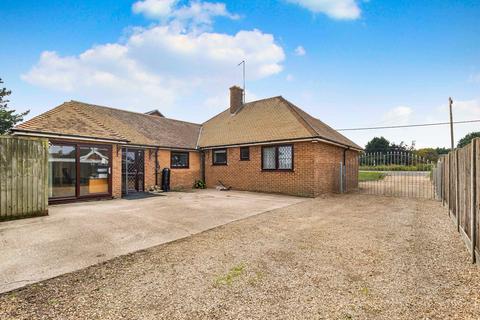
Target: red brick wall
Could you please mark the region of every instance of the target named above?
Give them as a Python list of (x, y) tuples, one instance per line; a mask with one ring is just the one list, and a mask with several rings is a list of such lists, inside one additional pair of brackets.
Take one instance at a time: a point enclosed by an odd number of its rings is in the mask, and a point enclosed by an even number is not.
[(151, 187), (156, 185), (155, 176), (155, 168), (156, 164), (155, 159), (156, 153), (155, 149), (145, 149), (144, 154), (144, 185), (145, 191), (148, 191)]
[[(277, 172), (261, 171), (261, 146), (250, 146), (250, 161), (239, 161), (240, 147), (228, 148), (227, 152), (228, 166), (212, 166), (212, 154), (211, 150), (206, 151), (205, 162), (206, 183), (208, 187), (215, 187), (219, 180), (235, 189), (240, 190), (281, 193), (313, 197), (325, 193), (339, 192), (340, 161), (343, 161), (343, 148), (319, 142), (300, 142), (294, 144), (294, 170), (290, 172)], [(359, 153), (353, 151), (347, 151), (347, 157), (352, 157)]]
[[(171, 176), (170, 181), (171, 189), (191, 189), (193, 185), (196, 180), (200, 179), (200, 153), (195, 151), (189, 152), (189, 168), (171, 168), (170, 166), (170, 162), (171, 150), (159, 150), (159, 161), (160, 171), (164, 168), (170, 168), (171, 170)], [(161, 171), (159, 174), (159, 183), (161, 183)]]
[[(188, 169), (171, 169), (171, 189), (180, 189), (191, 188), (196, 180), (200, 179), (200, 153), (194, 151), (189, 153), (189, 159), (190, 165)], [(144, 154), (144, 171), (145, 191), (156, 184), (155, 177), (155, 149), (145, 149)], [(121, 149), (119, 149), (119, 153), (113, 152), (112, 167), (112, 192), (114, 197), (121, 197), (121, 164)], [(161, 170), (166, 167), (170, 168), (170, 150), (158, 150), (158, 157), (159, 170), (158, 175), (158, 184), (161, 184)], [(115, 145), (112, 151), (116, 150)]]
[(121, 145), (112, 145), (112, 196), (115, 198), (120, 198), (121, 196), (121, 190), (122, 176), (121, 172), (122, 166), (122, 156)]
[[(211, 150), (205, 151), (205, 171), (207, 187), (215, 187), (219, 180), (235, 189), (240, 190), (281, 193), (303, 196), (317, 196), (321, 194), (339, 191), (339, 174), (340, 163), (343, 159), (343, 149), (338, 147), (323, 143), (301, 142), (294, 144), (294, 172), (270, 172), (261, 170), (261, 146), (250, 146), (250, 161), (240, 161), (239, 147), (228, 148), (228, 166), (212, 166)], [(200, 153), (192, 150), (189, 154), (189, 169), (171, 169), (171, 189), (191, 189), (196, 179), (200, 179)], [(122, 158), (121, 146), (112, 144), (112, 197), (121, 198), (122, 175), (121, 174)], [(358, 152), (349, 149), (346, 154), (347, 160), (347, 182), (346, 186), (349, 191), (358, 187)], [(145, 191), (155, 184), (155, 149), (145, 149)], [(166, 167), (170, 168), (170, 150), (158, 150), (159, 172), (159, 184), (161, 177), (161, 170)]]

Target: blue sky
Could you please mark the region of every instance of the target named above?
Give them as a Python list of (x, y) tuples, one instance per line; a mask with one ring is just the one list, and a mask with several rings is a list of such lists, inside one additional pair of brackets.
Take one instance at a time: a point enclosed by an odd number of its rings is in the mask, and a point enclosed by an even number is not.
[[(19, 110), (30, 109), (32, 117), (69, 100), (77, 100), (142, 112), (157, 108), (169, 117), (201, 123), (227, 107), (228, 87), (241, 83), (241, 69), (235, 64), (247, 58), (247, 101), (281, 94), (308, 112), (336, 128), (404, 124), (449, 120), (446, 105), (449, 95), (454, 98), (455, 120), (480, 119), (480, 1), (306, 0), (251, 1), (101, 0), (25, 1), (3, 0), (0, 9), (2, 49), (0, 53), (0, 76), (13, 92), (11, 106)], [(382, 135), (396, 142), (416, 142), (416, 146), (449, 146), (448, 127), (356, 132), (346, 132), (347, 136), (362, 145), (375, 135)], [(458, 138), (471, 131), (478, 130), (479, 124), (457, 125), (455, 133)]]

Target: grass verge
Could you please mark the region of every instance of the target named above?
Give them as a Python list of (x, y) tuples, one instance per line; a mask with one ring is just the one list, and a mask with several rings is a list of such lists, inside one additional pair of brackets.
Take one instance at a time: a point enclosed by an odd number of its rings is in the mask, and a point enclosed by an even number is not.
[(369, 171), (370, 172), (360, 171), (359, 174), (359, 180), (360, 182), (373, 181), (383, 180), (385, 178), (385, 174), (381, 172)]

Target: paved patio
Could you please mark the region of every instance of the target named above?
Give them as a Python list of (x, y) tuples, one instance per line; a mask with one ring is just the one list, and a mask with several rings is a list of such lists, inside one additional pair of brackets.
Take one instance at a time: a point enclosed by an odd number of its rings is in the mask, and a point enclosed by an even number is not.
[(234, 191), (224, 192), (213, 190), (202, 190), (189, 192), (174, 192), (151, 198), (131, 200), (122, 199), (69, 204), (50, 206), (49, 216), (0, 223), (0, 292), (8, 291), (19, 287), (80, 269), (125, 254), (182, 238), (237, 220), (304, 201), (307, 199), (287, 196)]

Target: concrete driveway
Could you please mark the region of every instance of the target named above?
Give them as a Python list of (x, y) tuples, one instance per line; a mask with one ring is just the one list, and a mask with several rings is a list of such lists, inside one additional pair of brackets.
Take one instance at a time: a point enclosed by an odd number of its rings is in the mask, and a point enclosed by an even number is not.
[(86, 267), (125, 254), (182, 238), (237, 220), (268, 211), (305, 201), (307, 199), (287, 196), (234, 191), (224, 192), (213, 190), (203, 190), (188, 192), (174, 192), (151, 198), (131, 200), (122, 199), (49, 206), (49, 216), (0, 223), (0, 292), (8, 291), (19, 287)]

